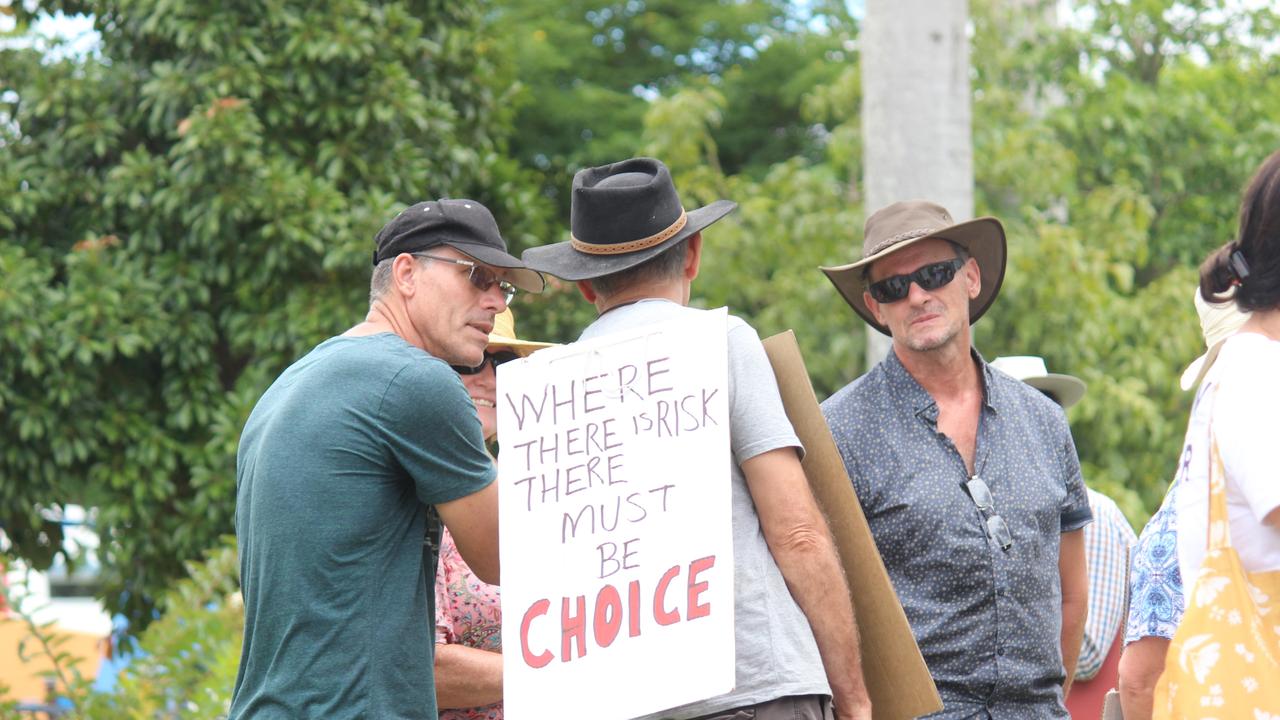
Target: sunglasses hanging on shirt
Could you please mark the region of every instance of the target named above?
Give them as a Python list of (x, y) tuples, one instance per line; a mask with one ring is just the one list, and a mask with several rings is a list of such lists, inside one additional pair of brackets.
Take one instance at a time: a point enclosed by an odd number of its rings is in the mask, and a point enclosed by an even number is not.
[(964, 485), (974, 503), (983, 518), (988, 536), (998, 544), (1001, 549), (1007, 551), (1013, 543), (1012, 535), (1006, 522), (996, 511), (994, 505), (994, 497), (986, 483), (977, 475), (973, 475)]

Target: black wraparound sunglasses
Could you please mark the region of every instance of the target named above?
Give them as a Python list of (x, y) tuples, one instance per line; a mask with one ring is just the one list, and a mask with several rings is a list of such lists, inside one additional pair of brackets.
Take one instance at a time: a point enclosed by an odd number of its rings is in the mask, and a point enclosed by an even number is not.
[(926, 291), (932, 291), (948, 284), (954, 279), (956, 272), (964, 265), (964, 260), (957, 258), (924, 266), (908, 274), (893, 276), (868, 284), (868, 292), (878, 302), (884, 304), (896, 302), (906, 298), (913, 282)]
[(474, 367), (451, 365), (452, 369), (460, 375), (470, 375), (477, 374), (483, 371), (488, 364), (492, 364), (496, 372), (497, 366), (513, 360), (517, 359), (521, 356), (514, 351), (506, 350), (495, 352), (486, 351), (480, 364)]

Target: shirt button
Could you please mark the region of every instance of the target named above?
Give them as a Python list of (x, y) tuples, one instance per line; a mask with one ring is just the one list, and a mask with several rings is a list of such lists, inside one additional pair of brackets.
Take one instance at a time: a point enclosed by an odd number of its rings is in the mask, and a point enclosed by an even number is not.
[(1005, 655), (1005, 648), (1001, 647), (1002, 648), (998, 648), (997, 653), (1000, 657), (1001, 656)]

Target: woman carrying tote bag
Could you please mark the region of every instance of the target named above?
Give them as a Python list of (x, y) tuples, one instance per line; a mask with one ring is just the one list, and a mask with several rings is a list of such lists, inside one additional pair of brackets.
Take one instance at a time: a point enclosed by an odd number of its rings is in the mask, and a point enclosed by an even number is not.
[(1234, 288), (1234, 301), (1241, 311), (1254, 313), (1241, 329), (1209, 351), (1217, 360), (1207, 366), (1189, 421), (1183, 457), (1188, 473), (1177, 500), (1179, 566), (1186, 586), (1186, 611), (1170, 645), (1165, 671), (1155, 691), (1154, 718), (1280, 718), (1280, 151), (1267, 158), (1247, 188), (1241, 206), (1238, 238), (1213, 252), (1201, 267), (1201, 294), (1207, 302), (1222, 302)]

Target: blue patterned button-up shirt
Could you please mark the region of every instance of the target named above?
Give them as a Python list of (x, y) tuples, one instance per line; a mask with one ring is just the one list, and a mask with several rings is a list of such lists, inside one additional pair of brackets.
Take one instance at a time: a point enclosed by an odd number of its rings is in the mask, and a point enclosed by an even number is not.
[(985, 387), (975, 447), (975, 469), (993, 493), (995, 510), (1009, 526), (1014, 541), (1007, 551), (988, 536), (984, 516), (966, 491), (967, 469), (952, 441), (937, 430), (938, 406), (891, 352), (881, 364), (825, 401), (822, 407), (892, 581), (945, 706), (934, 718), (1067, 718), (1060, 687), (1066, 676), (1061, 657), (1061, 588), (1058, 562), (1061, 533), (1083, 528), (1092, 518), (1073, 441), (1061, 408), (1038, 391), (990, 367), (974, 352)]

